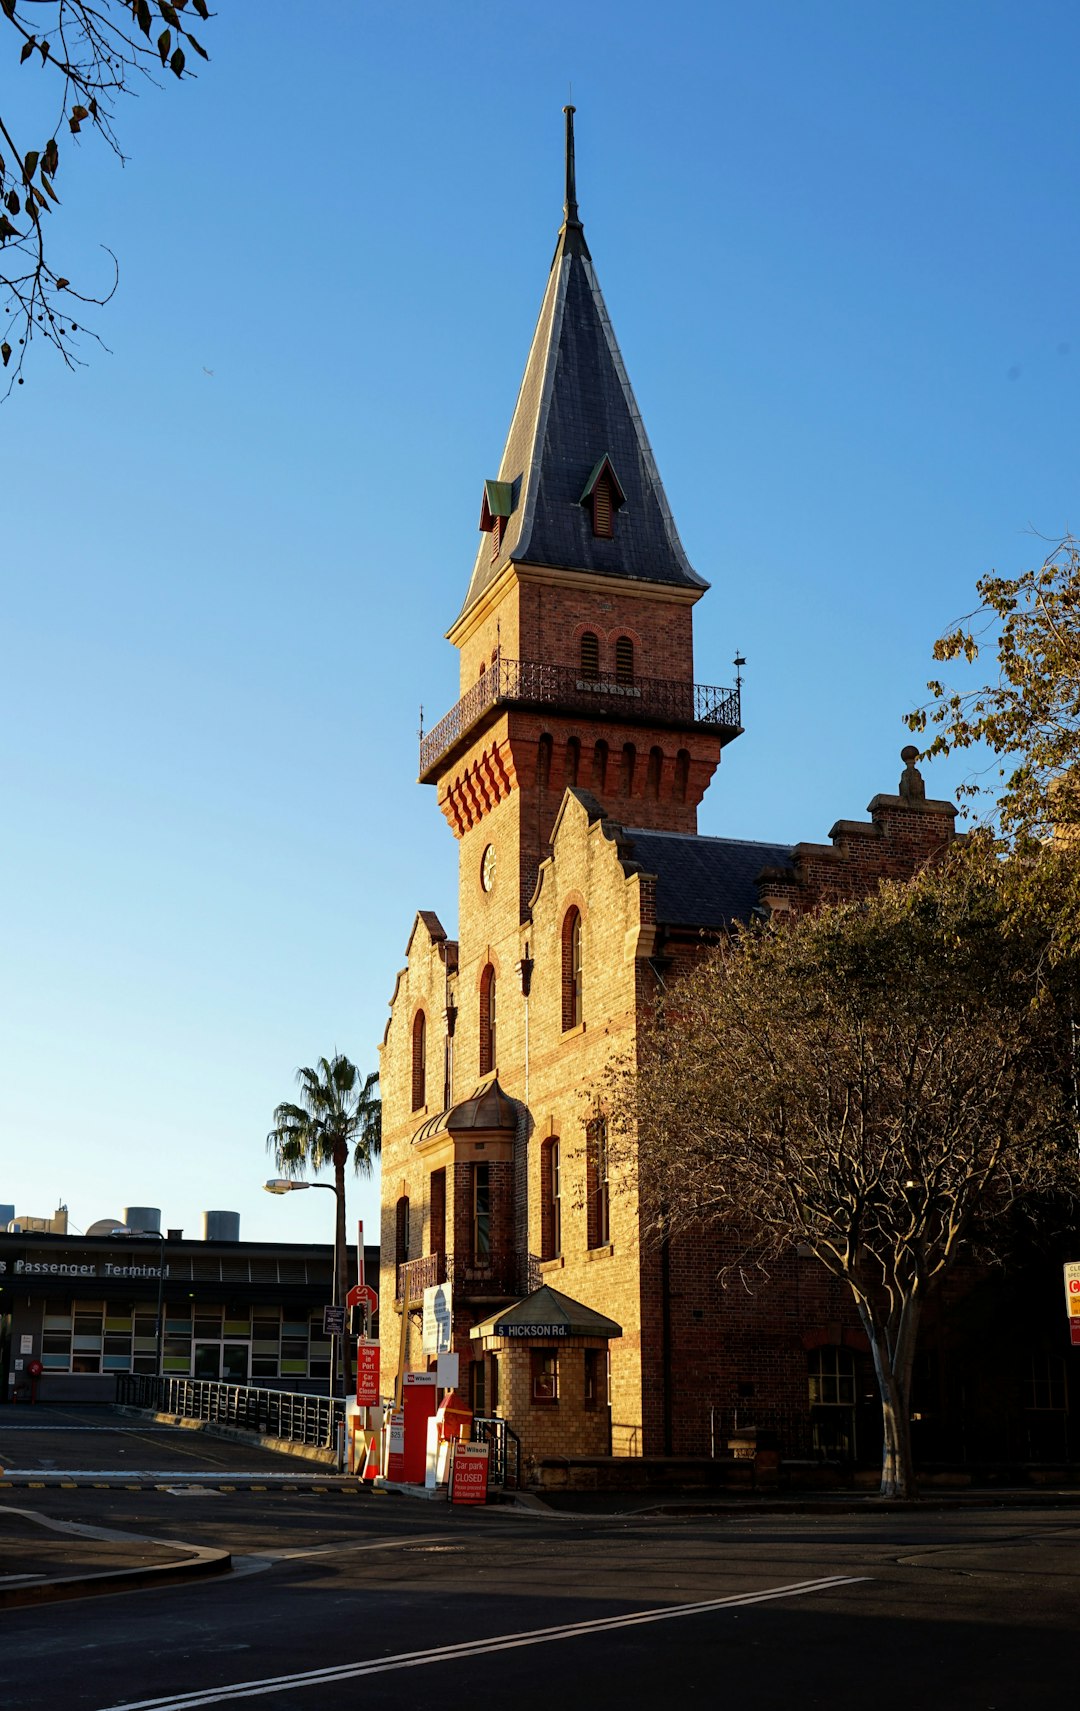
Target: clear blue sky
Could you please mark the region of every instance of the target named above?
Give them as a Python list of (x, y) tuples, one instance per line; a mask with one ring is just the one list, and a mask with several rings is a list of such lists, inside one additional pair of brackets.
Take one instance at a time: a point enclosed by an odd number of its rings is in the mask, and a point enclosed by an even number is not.
[[(978, 574), (1022, 569), (1077, 518), (1078, 153), (1071, 71), (1080, 55), (1080, 13), (1073, 3), (732, 3), (554, 0), (545, 5), (220, 0), (199, 82), (145, 94), (122, 114), (125, 170), (92, 141), (64, 151), (53, 255), (75, 282), (93, 284), (101, 241), (121, 259), (120, 291), (96, 322), (111, 348), (73, 378), (43, 351), (0, 416), (3, 469), (3, 770), (0, 1199), (41, 1214), (65, 1197), (76, 1225), (146, 1202), (192, 1232), (202, 1207), (239, 1208), (245, 1236), (323, 1239), (330, 1228), (324, 1196), (265, 1197), (264, 1134), (299, 1065), (337, 1047), (371, 1068), (415, 909), (456, 922), (456, 849), (430, 791), (414, 784), (419, 703), (432, 723), (456, 698), (456, 658), (442, 634), (458, 610), (474, 555), (481, 480), (495, 472), (561, 215), (561, 106), (574, 85), (581, 211), (608, 303), (690, 560), (714, 587), (697, 610), (697, 676), (724, 684), (736, 649), (746, 654), (745, 735), (729, 750), (700, 815), (705, 833), (814, 840), (898, 781), (903, 711), (920, 698), (936, 633), (970, 607)], [(960, 773), (934, 768), (928, 787), (947, 796)], [(371, 1189), (349, 1208), (375, 1218)]]

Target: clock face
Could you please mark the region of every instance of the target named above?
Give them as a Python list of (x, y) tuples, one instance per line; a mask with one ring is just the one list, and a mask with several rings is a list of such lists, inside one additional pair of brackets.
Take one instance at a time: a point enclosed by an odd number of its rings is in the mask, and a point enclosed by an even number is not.
[(481, 864), (481, 883), (485, 892), (490, 892), (494, 885), (496, 869), (496, 854), (493, 844), (488, 844), (484, 851)]

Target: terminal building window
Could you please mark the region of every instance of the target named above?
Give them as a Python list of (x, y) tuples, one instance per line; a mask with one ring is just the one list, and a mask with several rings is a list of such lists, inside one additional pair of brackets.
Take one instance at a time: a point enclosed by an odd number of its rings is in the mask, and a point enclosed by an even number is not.
[[(240, 1384), (266, 1378), (329, 1379), (331, 1347), (323, 1335), (321, 1313), (312, 1316), (308, 1308), (249, 1308), (226, 1304), (182, 1303), (165, 1301), (162, 1354), (164, 1375), (216, 1379)], [(46, 1371), (77, 1374), (150, 1373), (157, 1372), (156, 1300), (127, 1303), (79, 1300), (69, 1303), (53, 1302), (43, 1320), (41, 1360)]]

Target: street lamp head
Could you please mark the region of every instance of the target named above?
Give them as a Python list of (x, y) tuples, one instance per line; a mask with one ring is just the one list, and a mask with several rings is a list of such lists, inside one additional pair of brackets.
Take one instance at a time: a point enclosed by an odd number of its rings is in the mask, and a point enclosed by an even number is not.
[(307, 1189), (312, 1185), (306, 1182), (290, 1179), (270, 1179), (264, 1185), (265, 1191), (272, 1194), (281, 1195), (297, 1190)]

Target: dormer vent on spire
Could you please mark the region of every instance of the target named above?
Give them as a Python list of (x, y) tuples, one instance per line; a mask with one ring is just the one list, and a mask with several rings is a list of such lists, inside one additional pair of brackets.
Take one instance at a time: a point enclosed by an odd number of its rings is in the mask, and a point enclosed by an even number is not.
[(614, 513), (625, 504), (625, 495), (609, 457), (606, 453), (594, 467), (583, 491), (579, 503), (588, 509), (592, 522), (593, 537), (611, 539), (614, 533)]
[(498, 558), (507, 521), (513, 511), (513, 483), (489, 479), (485, 484), (479, 526), (480, 532), (491, 533), (491, 556), (493, 560)]

